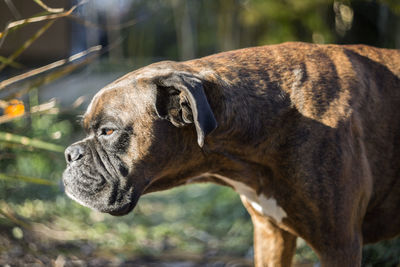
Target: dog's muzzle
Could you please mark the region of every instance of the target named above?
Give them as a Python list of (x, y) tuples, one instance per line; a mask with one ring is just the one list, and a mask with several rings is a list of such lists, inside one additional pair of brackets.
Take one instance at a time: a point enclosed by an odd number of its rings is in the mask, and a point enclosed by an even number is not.
[(110, 163), (106, 163), (102, 161), (97, 151), (84, 142), (79, 142), (68, 147), (65, 151), (65, 158), (67, 163), (67, 167), (63, 175), (63, 181), (66, 194), (72, 199), (83, 205), (97, 210), (101, 212), (109, 213), (112, 215), (123, 215), (128, 213), (135, 207), (138, 197), (135, 193), (134, 186), (122, 183), (120, 177), (117, 177), (108, 170), (111, 168)]

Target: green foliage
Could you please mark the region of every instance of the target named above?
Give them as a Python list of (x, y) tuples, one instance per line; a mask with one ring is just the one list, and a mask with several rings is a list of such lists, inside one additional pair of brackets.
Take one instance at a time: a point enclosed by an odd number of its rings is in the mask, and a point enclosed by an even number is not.
[(365, 246), (363, 250), (363, 266), (368, 267), (388, 267), (399, 266), (400, 262), (400, 238), (384, 241), (377, 244)]
[[(236, 48), (277, 43), (289, 41), (301, 41), (319, 43), (361, 43), (390, 48), (400, 47), (398, 36), (400, 29), (398, 18), (400, 7), (399, 1), (393, 0), (370, 1), (366, 0), (287, 0), (283, 1), (269, 0), (227, 0), (205, 1), (184, 0), (164, 1), (154, 0), (152, 1), (137, 1), (131, 6), (132, 11), (144, 17), (156, 14), (144, 23), (138, 23), (135, 27), (124, 29), (121, 33), (129, 40), (124, 43), (124, 57), (132, 59), (140, 65), (145, 65), (147, 57), (162, 59), (188, 59)], [(182, 19), (186, 11), (191, 20)], [(185, 32), (191, 33), (190, 39), (186, 36), (180, 36)], [(187, 51), (182, 51), (183, 46), (188, 46)]]
[[(0, 137), (8, 135), (3, 133), (3, 131), (12, 132), (9, 138), (1, 138), (0, 143), (0, 161), (1, 171), (4, 177), (7, 176), (6, 180), (0, 180), (0, 199), (5, 199), (9, 202), (14, 201), (22, 201), (25, 199), (34, 198), (45, 199), (54, 197), (60, 192), (56, 186), (43, 186), (46, 180), (50, 184), (58, 184), (65, 164), (63, 153), (63, 147), (71, 141), (71, 136), (76, 125), (72, 123), (71, 115), (55, 114), (49, 114), (43, 113), (19, 118), (7, 123), (0, 124)], [(31, 105), (38, 105), (37, 95), (33, 93), (30, 101)]]

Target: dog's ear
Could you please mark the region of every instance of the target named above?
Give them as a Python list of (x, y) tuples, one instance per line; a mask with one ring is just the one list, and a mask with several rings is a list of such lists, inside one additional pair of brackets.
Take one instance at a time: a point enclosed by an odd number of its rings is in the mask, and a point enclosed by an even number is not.
[(204, 143), (204, 138), (218, 126), (203, 89), (203, 85), (201, 80), (188, 73), (174, 73), (170, 75), (161, 77), (157, 77), (153, 80), (157, 86), (157, 91), (156, 110), (159, 117), (169, 120), (172, 124), (178, 127), (181, 127), (191, 123), (195, 124), (197, 135), (197, 140), (200, 147), (202, 147)]

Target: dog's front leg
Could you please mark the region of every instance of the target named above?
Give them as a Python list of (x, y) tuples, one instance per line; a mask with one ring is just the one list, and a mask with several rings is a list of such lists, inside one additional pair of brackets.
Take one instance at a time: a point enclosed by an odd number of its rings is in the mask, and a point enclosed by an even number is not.
[(321, 264), (324, 267), (354, 267), (361, 266), (361, 255), (362, 247), (361, 240), (357, 240), (352, 242), (347, 245), (349, 246), (343, 246), (340, 248), (331, 248), (324, 251), (318, 253), (320, 258)]
[(246, 198), (242, 197), (242, 202), (251, 216), (254, 229), (254, 258), (256, 267), (266, 266), (271, 267), (277, 267), (281, 266), (283, 267), (292, 265), (292, 260), (295, 252), (296, 244), (296, 237), (288, 232), (283, 230), (276, 226), (267, 218), (261, 215), (247, 202)]

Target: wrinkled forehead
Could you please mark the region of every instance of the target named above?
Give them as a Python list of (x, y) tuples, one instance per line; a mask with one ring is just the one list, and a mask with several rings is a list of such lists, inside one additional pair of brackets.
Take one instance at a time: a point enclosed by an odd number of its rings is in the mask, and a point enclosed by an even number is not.
[(123, 122), (130, 120), (137, 114), (143, 113), (146, 108), (154, 102), (155, 98), (147, 80), (139, 79), (141, 80), (134, 79), (128, 75), (127, 75), (102, 89), (94, 96), (85, 113), (83, 119), (83, 125), (86, 129), (90, 129), (95, 124), (105, 120), (109, 120), (111, 119)]

